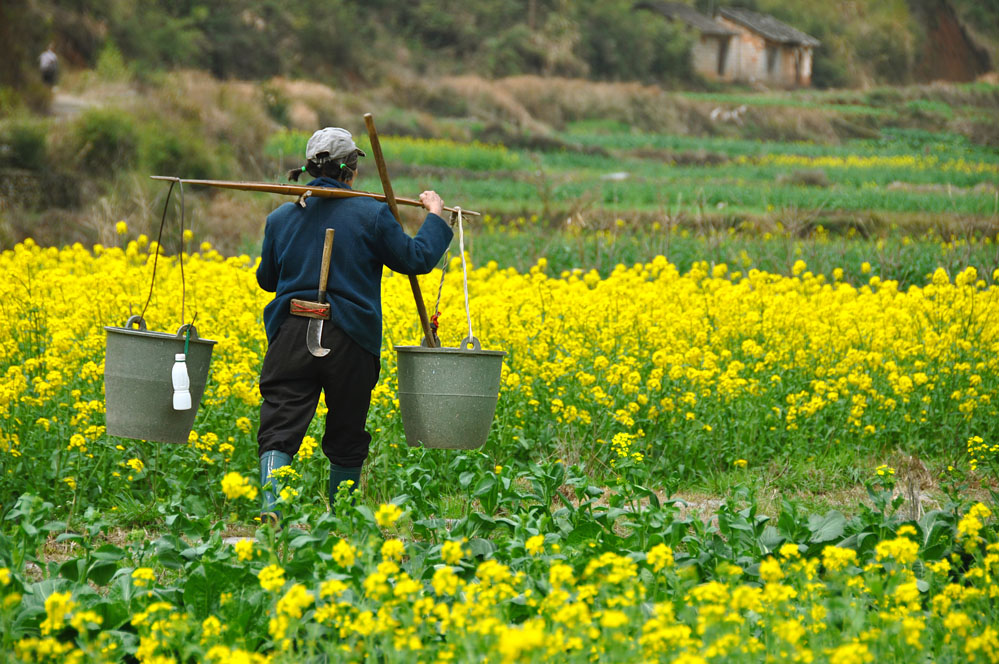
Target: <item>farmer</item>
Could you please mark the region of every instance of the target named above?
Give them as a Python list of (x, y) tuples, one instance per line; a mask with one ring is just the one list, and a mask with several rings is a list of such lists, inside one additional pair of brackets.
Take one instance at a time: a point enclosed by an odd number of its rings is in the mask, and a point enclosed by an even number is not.
[[(259, 383), (262, 400), (258, 433), (261, 485), (271, 481), (272, 489), (263, 493), (262, 518), (278, 522), (279, 514), (275, 508), (280, 482), (270, 478), (275, 469), (291, 464), (315, 413), (321, 390), (329, 407), (321, 446), (330, 463), (329, 495), (331, 503), (340, 484), (350, 479), (356, 489), (372, 438), (365, 428), (371, 393), (379, 378), (382, 325), (380, 292), (383, 266), (404, 274), (427, 274), (445, 253), (454, 233), (442, 217), (443, 201), (435, 191), (424, 191), (419, 198), (428, 213), (415, 238), (406, 234), (386, 204), (369, 198), (307, 198), (303, 204), (285, 203), (267, 217), (260, 262), (256, 275), (260, 287), (276, 295), (263, 311), (268, 346)], [(358, 157), (365, 156), (345, 129), (328, 127), (314, 133), (306, 146), (306, 165), (288, 174), (295, 181), (303, 170), (314, 178), (307, 186), (349, 189), (358, 171)], [(315, 357), (306, 347), (306, 331), (310, 319), (291, 313), (291, 298), (311, 300), (316, 298), (325, 230), (336, 229), (325, 300), (330, 304), (330, 319), (322, 326), (322, 347), (332, 349), (325, 357)]]

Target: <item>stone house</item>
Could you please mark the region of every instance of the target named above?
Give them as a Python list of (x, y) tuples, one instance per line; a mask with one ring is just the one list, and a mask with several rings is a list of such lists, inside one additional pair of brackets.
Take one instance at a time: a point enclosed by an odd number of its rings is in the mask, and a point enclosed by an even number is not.
[(679, 2), (649, 0), (637, 2), (633, 8), (649, 10), (689, 26), (699, 36), (691, 51), (692, 66), (696, 72), (708, 79), (727, 82), (760, 83), (771, 86), (790, 88), (811, 85), (813, 49), (821, 44), (818, 40), (770, 16), (742, 8), (719, 8), (713, 18), (702, 14), (689, 5)]

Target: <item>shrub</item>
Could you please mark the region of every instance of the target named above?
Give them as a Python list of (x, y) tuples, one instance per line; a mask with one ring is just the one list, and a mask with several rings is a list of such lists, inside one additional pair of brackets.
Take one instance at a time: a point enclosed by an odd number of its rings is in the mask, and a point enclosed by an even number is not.
[(202, 179), (220, 177), (218, 161), (210, 148), (201, 137), (190, 131), (167, 128), (155, 124), (142, 132), (142, 162), (155, 174), (172, 175), (185, 178)]
[(120, 51), (113, 42), (108, 41), (101, 50), (98, 55), (96, 66), (96, 70), (98, 74), (102, 79), (114, 81), (120, 81), (129, 79), (131, 75), (130, 69), (128, 65), (125, 61)]
[(282, 90), (277, 86), (271, 83), (265, 83), (260, 88), (269, 117), (283, 126), (287, 126), (289, 122), (288, 110), (289, 104), (289, 100)]
[(941, 124), (952, 118), (954, 113), (952, 108), (947, 104), (941, 101), (925, 100), (913, 100), (905, 103), (905, 111), (913, 118), (919, 120), (924, 120), (936, 123)]
[(821, 169), (798, 169), (786, 174), (779, 174), (776, 181), (780, 184), (786, 184), (802, 186), (828, 187), (831, 183), (825, 171)]
[(0, 167), (18, 168), (36, 171), (43, 170), (47, 164), (46, 141), (46, 129), (44, 125), (36, 121), (26, 120), (17, 120), (0, 129)]
[(10, 87), (0, 86), (0, 118), (11, 115), (16, 111), (23, 106), (23, 102), (17, 91)]
[(310, 133), (296, 130), (280, 130), (269, 137), (263, 151), (264, 155), (277, 164), (279, 170), (303, 164), (303, 158)]
[(481, 58), (484, 69), (490, 75), (496, 77), (539, 72), (542, 68), (544, 61), (543, 45), (537, 39), (533, 39), (531, 32), (526, 25), (515, 25), (487, 39), (483, 42)]
[(139, 138), (135, 123), (129, 115), (121, 111), (109, 109), (94, 109), (84, 112), (75, 123), (72, 132), (72, 141), (77, 163), (81, 167), (87, 170), (102, 171), (108, 169), (128, 167), (134, 163), (138, 153)]

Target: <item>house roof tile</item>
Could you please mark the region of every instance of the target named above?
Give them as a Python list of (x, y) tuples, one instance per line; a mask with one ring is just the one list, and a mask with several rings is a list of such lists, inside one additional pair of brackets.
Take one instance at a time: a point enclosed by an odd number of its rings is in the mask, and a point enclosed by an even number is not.
[(744, 26), (758, 33), (768, 40), (784, 44), (797, 44), (813, 47), (819, 46), (821, 42), (813, 37), (790, 26), (769, 15), (762, 14), (743, 8), (726, 7), (718, 9), (718, 15)]
[(643, 0), (634, 4), (633, 9), (645, 9), (659, 13), (671, 20), (676, 20), (687, 24), (704, 34), (710, 35), (727, 36), (738, 34), (738, 32), (723, 25), (712, 18), (701, 13), (689, 5), (679, 2), (670, 2), (662, 0)]

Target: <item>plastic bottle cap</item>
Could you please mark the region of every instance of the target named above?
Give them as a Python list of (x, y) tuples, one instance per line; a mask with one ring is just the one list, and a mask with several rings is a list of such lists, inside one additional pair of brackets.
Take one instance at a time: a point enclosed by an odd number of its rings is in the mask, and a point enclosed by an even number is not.
[(175, 361), (182, 362), (186, 361), (186, 355), (183, 353), (177, 353), (175, 356)]

